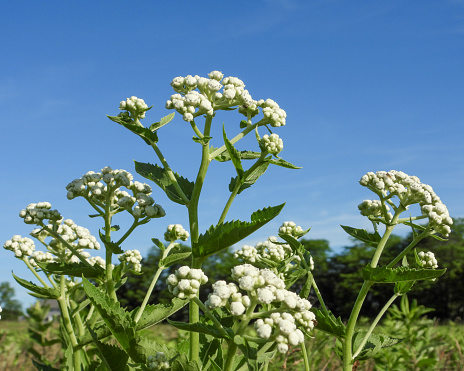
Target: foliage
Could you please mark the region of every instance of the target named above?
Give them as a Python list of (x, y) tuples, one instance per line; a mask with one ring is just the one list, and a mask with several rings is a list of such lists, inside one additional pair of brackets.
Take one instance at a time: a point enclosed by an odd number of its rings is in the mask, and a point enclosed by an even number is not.
[(14, 299), (15, 292), (13, 287), (11, 287), (9, 282), (0, 282), (0, 306), (2, 309), (1, 315), (2, 319), (7, 320), (15, 320), (22, 315), (21, 304), (18, 300)]

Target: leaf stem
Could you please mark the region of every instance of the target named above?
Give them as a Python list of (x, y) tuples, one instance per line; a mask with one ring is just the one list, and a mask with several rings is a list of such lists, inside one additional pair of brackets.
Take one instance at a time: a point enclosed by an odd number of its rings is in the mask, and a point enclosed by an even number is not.
[[(142, 315), (150, 297), (159, 277), (161, 273), (165, 268), (165, 266), (160, 264), (154, 276), (146, 294), (142, 303), (142, 304), (139, 309), (134, 320), (137, 323), (140, 319)], [(177, 244), (175, 242), (171, 242), (168, 246), (163, 252), (160, 262), (167, 257), (172, 248)]]
[(45, 288), (49, 289), (51, 287), (47, 285), (47, 284), (38, 274), (34, 268), (30, 263), (26, 257), (23, 257), (22, 259), (23, 261), (35, 276), (42, 284)]
[(378, 314), (370, 326), (367, 332), (361, 342), (358, 348), (353, 355), (353, 358), (356, 358), (362, 350), (364, 346), (367, 342), (369, 337), (372, 333), (374, 329), (384, 314), (393, 302), (399, 295), (400, 294), (394, 294), (384, 306), (380, 312)]
[(169, 165), (166, 160), (161, 151), (155, 142), (151, 142), (151, 145), (161, 162), (167, 174), (178, 194), (182, 199), (185, 203), (187, 205), (189, 205), (190, 201), (185, 194), (179, 185), (174, 173), (169, 166)]
[(387, 268), (393, 268), (398, 262), (402, 260), (405, 255), (420, 242), (423, 238), (427, 237), (428, 234), (430, 230), (429, 226), (427, 226), (426, 230), (425, 230), (410, 243), (400, 254), (387, 265)]
[(204, 304), (204, 303), (200, 301), (198, 297), (194, 297), (192, 300), (201, 308), (205, 315), (207, 315), (209, 319), (213, 322), (216, 327), (216, 328), (220, 330), (222, 334), (224, 334), (226, 338), (229, 338), (230, 336), (225, 330), (222, 325), (217, 319), (211, 312)]

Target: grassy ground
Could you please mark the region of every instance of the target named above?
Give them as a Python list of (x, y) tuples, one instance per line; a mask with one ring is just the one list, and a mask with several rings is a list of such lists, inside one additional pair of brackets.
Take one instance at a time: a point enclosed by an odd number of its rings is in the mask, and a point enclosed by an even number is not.
[[(439, 325), (428, 319), (422, 327), (414, 327), (414, 339), (404, 339), (401, 344), (385, 349), (374, 359), (361, 362), (357, 371), (398, 370), (411, 370), (415, 371), (432, 370), (444, 370), (455, 371), (464, 370), (464, 325), (452, 323)], [(0, 321), (0, 371), (35, 370), (27, 353), (27, 348), (30, 343), (26, 321), (18, 322)], [(306, 344), (311, 364), (311, 369), (320, 371), (337, 370), (341, 369), (341, 362), (333, 351), (335, 344), (334, 339), (319, 331), (314, 331), (314, 338), (309, 340)], [(172, 347), (179, 341), (187, 337), (186, 332), (180, 332), (171, 326), (162, 324), (143, 331), (142, 334), (154, 340)], [(277, 358), (270, 366), (268, 370), (303, 370), (303, 363), (299, 349), (293, 349), (284, 357)], [(396, 331), (393, 325), (387, 323), (381, 331), (392, 334)], [(46, 350), (50, 358), (54, 357), (60, 349), (55, 347), (51, 350)]]

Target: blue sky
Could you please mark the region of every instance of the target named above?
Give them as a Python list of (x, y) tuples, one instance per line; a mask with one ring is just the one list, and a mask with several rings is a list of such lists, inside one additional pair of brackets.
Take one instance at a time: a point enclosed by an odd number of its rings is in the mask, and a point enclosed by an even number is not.
[[(48, 201), (64, 215), (97, 234), (100, 225), (86, 216), (93, 211), (79, 199), (67, 201), (65, 185), (89, 170), (97, 171), (107, 165), (135, 173), (132, 160), (156, 162), (154, 154), (140, 139), (106, 118), (106, 114), (118, 114), (118, 102), (134, 94), (155, 107), (147, 114), (146, 126), (169, 113), (163, 106), (173, 92), (169, 84), (173, 77), (190, 74), (204, 76), (213, 69), (241, 78), (254, 99), (273, 98), (287, 113), (287, 126), (275, 130), (284, 141), (283, 158), (304, 168), (298, 171), (274, 167), (250, 189), (242, 193), (230, 211), (229, 218), (248, 220), (252, 212), (262, 207), (288, 202), (280, 216), (244, 242), (251, 245), (275, 233), (282, 221), (293, 220), (304, 227), (313, 227), (307, 238), (326, 238), (335, 250), (351, 242), (338, 225), (370, 227), (358, 213), (357, 204), (372, 195), (357, 182), (366, 171), (401, 170), (433, 186), (454, 217), (464, 217), (464, 149), (462, 145), (464, 117), (464, 1), (301, 1), (285, 0), (173, 2), (153, 1), (98, 2), (26, 1), (5, 3), (0, 14), (1, 49), (0, 70), (0, 102), (2, 106), (1, 171), (0, 239), (2, 243), (15, 234), (27, 236), (31, 229), (17, 215), (30, 202)], [(160, 131), (160, 147), (173, 168), (190, 179), (195, 179), (200, 149), (191, 140), (191, 128), (178, 116)], [(201, 201), (201, 231), (216, 222), (228, 194), (227, 185), (234, 171), (230, 163), (213, 165)], [(184, 208), (170, 203), (160, 189), (154, 188), (153, 196), (167, 211), (166, 217), (141, 227), (127, 240), (126, 249), (138, 248), (145, 255), (151, 245), (150, 237), (161, 237), (168, 223), (188, 224)], [(0, 249), (0, 281), (12, 281), (11, 272), (29, 279), (34, 278), (10, 252)], [(239, 115), (231, 113), (216, 117), (213, 143), (219, 143), (223, 121), (230, 138), (238, 132)], [(17, 298), (26, 303), (32, 303), (25, 290), (15, 284)], [(240, 149), (256, 149), (253, 139), (239, 145)], [(124, 227), (127, 218), (118, 221)]]

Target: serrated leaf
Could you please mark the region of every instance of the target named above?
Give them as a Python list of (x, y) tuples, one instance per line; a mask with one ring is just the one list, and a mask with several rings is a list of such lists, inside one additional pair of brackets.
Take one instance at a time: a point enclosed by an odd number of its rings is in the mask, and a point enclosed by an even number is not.
[(347, 233), (351, 236), (365, 243), (375, 247), (377, 246), (381, 239), (381, 237), (378, 232), (372, 233), (370, 233), (363, 229), (358, 229), (347, 226), (345, 226), (341, 225), (341, 226), (345, 231)]
[(13, 276), (17, 283), (21, 285), (23, 287), (31, 291), (33, 293), (28, 293), (31, 295), (36, 297), (52, 299), (57, 299), (60, 295), (60, 294), (59, 290), (52, 288), (46, 288), (38, 286), (32, 282), (22, 279), (18, 277), (12, 273)]
[(205, 334), (210, 335), (216, 338), (223, 338), (227, 339), (226, 335), (214, 326), (213, 325), (205, 324), (199, 322), (195, 323), (187, 323), (176, 321), (172, 321), (168, 319), (168, 323), (177, 328), (183, 330), (192, 332), (196, 332)]
[[(135, 166), (136, 172), (142, 176), (152, 181), (165, 191), (166, 195), (174, 202), (184, 205), (186, 204), (178, 194), (169, 177), (165, 169), (155, 164), (145, 163), (135, 161)], [(194, 183), (176, 173), (173, 173), (176, 179), (179, 186), (187, 198), (190, 199), (193, 191)]]
[(106, 241), (106, 239), (104, 235), (102, 234), (100, 230), (99, 231), (99, 235), (100, 239), (105, 246), (105, 248), (109, 249), (113, 254), (120, 254), (124, 253), (124, 249), (123, 251), (120, 246), (119, 246), (115, 243), (110, 241)]
[(194, 257), (206, 257), (233, 245), (251, 234), (277, 216), (285, 205), (285, 203), (277, 206), (265, 208), (252, 213), (250, 222), (243, 222), (238, 220), (219, 224), (208, 229), (205, 234), (200, 235), (197, 242), (193, 243), (192, 252)]
[[(188, 302), (188, 300), (174, 298), (169, 305), (164, 304), (148, 305), (146, 306), (142, 315), (137, 323), (136, 328), (137, 331), (150, 327), (162, 321), (185, 306)], [(136, 314), (138, 311), (138, 307), (131, 312), (131, 315), (134, 319)]]
[[(106, 324), (103, 323), (93, 328), (94, 333), (96, 334), (96, 339), (101, 340), (109, 336), (111, 336), (111, 332)], [(91, 336), (90, 332), (86, 332), (83, 336), (79, 338), (79, 344), (83, 346), (88, 344), (92, 342), (93, 341), (93, 337)]]
[(336, 318), (331, 311), (328, 311), (328, 315), (326, 314), (320, 309), (312, 307), (310, 310), (315, 314), (317, 323), (316, 329), (327, 333), (332, 334), (340, 338), (345, 336), (346, 328), (342, 321), (340, 317)]
[[(399, 343), (401, 339), (392, 338), (386, 335), (380, 334), (371, 334), (368, 339), (362, 350), (355, 358), (357, 360), (366, 360), (374, 356), (383, 348), (389, 347)], [(358, 331), (354, 334), (352, 343), (353, 345), (353, 352), (357, 350), (367, 332), (368, 331), (362, 330)]]
[(240, 181), (242, 180), (244, 171), (241, 162), (240, 156), (238, 152), (233, 145), (227, 138), (224, 125), (223, 126), (223, 137), (225, 145), (230, 157), (233, 164), (236, 170), (238, 177)]
[(98, 265), (92, 266), (87, 266), (81, 263), (62, 263), (52, 262), (48, 263), (42, 262), (36, 262), (39, 267), (45, 271), (56, 274), (72, 276), (73, 277), (82, 277), (83, 275), (88, 278), (95, 278), (100, 276), (104, 274), (104, 269)]
[[(242, 160), (259, 159), (257, 158), (261, 157), (261, 152), (248, 151), (244, 150), (246, 151), (238, 151), (238, 154)], [(229, 161), (232, 159), (226, 149), (221, 154), (215, 157), (214, 160), (221, 162)], [(211, 147), (210, 149), (210, 153), (213, 153), (218, 148)]]
[[(239, 194), (244, 190), (250, 187), (257, 181), (259, 177), (265, 173), (270, 163), (264, 162), (249, 173), (248, 174), (248, 170), (244, 175), (244, 178), (240, 187), (238, 193)], [(238, 178), (239, 177), (236, 177), (231, 179), (231, 181), (229, 185), (229, 191), (232, 193), (236, 185)]]
[(178, 253), (172, 254), (160, 261), (160, 267), (161, 265), (167, 267), (168, 267), (177, 262), (185, 259), (191, 255), (193, 253), (189, 252), (184, 252), (186, 253)]
[(93, 304), (112, 333), (123, 349), (128, 353), (130, 352), (131, 343), (135, 340), (135, 323), (129, 313), (120, 307), (120, 303), (111, 299), (107, 294), (96, 287), (85, 278), (83, 278), (82, 281), (84, 290), (89, 300)]
[(168, 359), (173, 358), (176, 354), (176, 349), (166, 347), (166, 345), (158, 343), (145, 337), (139, 336), (137, 335), (130, 349), (129, 354), (132, 360), (136, 362), (146, 364), (147, 360), (150, 355), (154, 355), (158, 352), (164, 352)]
[(265, 161), (271, 164), (286, 168), (293, 169), (300, 169), (303, 167), (299, 167), (288, 162), (280, 158), (266, 158)]
[(156, 143), (158, 139), (157, 135), (148, 128), (143, 127), (136, 124), (131, 121), (126, 121), (119, 116), (107, 116), (109, 119), (123, 126), (127, 129), (141, 137), (147, 145), (151, 145), (152, 141)]
[(212, 339), (203, 334), (200, 334), (200, 341), (201, 347), (199, 357), (204, 368), (210, 360), (215, 356), (218, 349), (221, 345), (221, 341), (217, 339)]
[(174, 112), (164, 117), (163, 116), (160, 121), (152, 124), (149, 128), (150, 132), (151, 130), (152, 132), (157, 130), (163, 126), (169, 123), (174, 118), (175, 114)]
[(88, 331), (89, 331), (99, 352), (99, 356), (102, 361), (105, 365), (107, 370), (116, 371), (125, 370), (127, 366), (125, 368), (124, 365), (127, 365), (128, 356), (123, 350), (116, 346), (108, 344), (103, 343), (99, 341), (96, 334), (88, 327)]
[(362, 269), (362, 273), (364, 280), (381, 283), (392, 283), (410, 281), (424, 280), (433, 279), (439, 277), (445, 273), (447, 269), (427, 269), (421, 268), (419, 269), (407, 267), (388, 268), (387, 266), (373, 268), (369, 265)]

